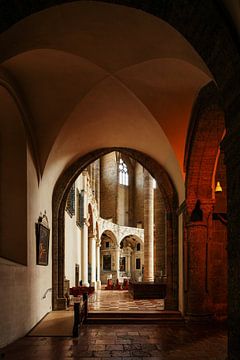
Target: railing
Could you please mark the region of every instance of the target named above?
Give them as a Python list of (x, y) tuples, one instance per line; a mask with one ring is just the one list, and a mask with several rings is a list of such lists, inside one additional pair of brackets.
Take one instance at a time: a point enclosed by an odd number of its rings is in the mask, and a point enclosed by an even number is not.
[(45, 299), (48, 293), (48, 292), (52, 291), (52, 288), (48, 288), (45, 292), (42, 298), (43, 299)]
[(79, 335), (79, 329), (82, 324), (86, 322), (88, 314), (88, 293), (84, 293), (83, 296), (83, 303), (81, 304), (76, 302), (75, 304), (74, 302), (74, 321), (72, 335), (74, 337), (78, 337)]

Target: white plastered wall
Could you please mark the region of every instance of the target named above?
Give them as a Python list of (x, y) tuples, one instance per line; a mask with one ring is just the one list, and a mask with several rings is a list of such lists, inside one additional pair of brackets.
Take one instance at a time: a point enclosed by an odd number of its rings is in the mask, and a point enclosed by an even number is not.
[(46, 291), (52, 287), (52, 252), (51, 233), (50, 236), (48, 266), (41, 266), (36, 264), (36, 246), (35, 225), (41, 212), (46, 212), (51, 230), (51, 206), (52, 188), (48, 186), (48, 179), (42, 179), (38, 185), (36, 173), (31, 156), (28, 150), (27, 159), (27, 177), (28, 181), (27, 185), (28, 193), (27, 210), (28, 264), (27, 266), (22, 265), (0, 258), (0, 275), (2, 286), (4, 290), (1, 303), (0, 318), (1, 327), (0, 338), (0, 348), (25, 335), (44, 315), (52, 309), (52, 301), (51, 290)]
[(66, 280), (70, 280), (70, 287), (75, 286), (75, 264), (79, 265), (79, 281), (81, 278), (81, 265), (80, 261), (81, 257), (81, 230), (79, 226), (77, 226), (76, 222), (77, 200), (78, 202), (77, 195), (77, 189), (80, 193), (82, 188), (81, 183), (81, 174), (75, 182), (75, 214), (71, 217), (65, 210), (65, 276)]

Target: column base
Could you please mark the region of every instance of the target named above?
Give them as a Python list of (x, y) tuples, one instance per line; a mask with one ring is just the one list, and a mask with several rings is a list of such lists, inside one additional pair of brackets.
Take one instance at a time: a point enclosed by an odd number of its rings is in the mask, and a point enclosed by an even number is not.
[(54, 310), (65, 310), (67, 307), (67, 302), (66, 298), (57, 298), (56, 301), (54, 308)]
[(91, 281), (91, 286), (95, 288), (96, 291), (97, 288), (97, 282), (95, 281)]
[(101, 281), (99, 279), (97, 282), (97, 289), (100, 290), (101, 290)]
[(88, 282), (84, 282), (83, 281), (82, 286), (89, 287), (89, 283)]

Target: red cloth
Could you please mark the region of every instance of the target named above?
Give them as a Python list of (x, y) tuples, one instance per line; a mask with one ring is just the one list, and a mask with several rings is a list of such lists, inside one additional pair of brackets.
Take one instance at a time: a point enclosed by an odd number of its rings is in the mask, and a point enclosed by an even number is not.
[(72, 296), (77, 297), (78, 295), (82, 295), (84, 293), (88, 293), (89, 295), (93, 293), (94, 291), (94, 287), (90, 287), (83, 286), (79, 287), (74, 287), (70, 288), (70, 295), (74, 295)]

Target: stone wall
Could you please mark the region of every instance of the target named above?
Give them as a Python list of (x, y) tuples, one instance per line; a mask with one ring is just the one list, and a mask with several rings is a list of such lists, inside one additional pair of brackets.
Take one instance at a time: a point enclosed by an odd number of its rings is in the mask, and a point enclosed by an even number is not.
[(101, 161), (100, 176), (101, 180), (100, 185), (100, 216), (105, 219), (112, 219), (113, 222), (117, 223), (117, 216), (116, 212), (117, 208), (117, 191), (118, 181), (117, 183), (118, 175), (118, 171), (115, 152), (111, 152), (101, 157)]
[(144, 211), (143, 202), (144, 198), (143, 187), (144, 182), (143, 173), (143, 168), (141, 164), (137, 162), (136, 161), (135, 168), (135, 189), (134, 208), (134, 214), (135, 226), (140, 226), (144, 227)]

